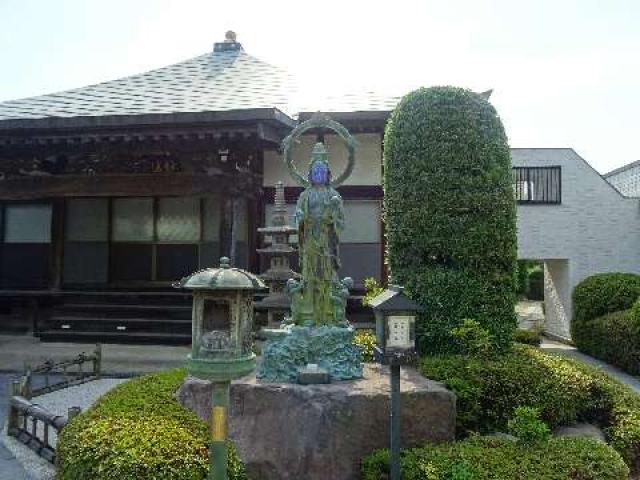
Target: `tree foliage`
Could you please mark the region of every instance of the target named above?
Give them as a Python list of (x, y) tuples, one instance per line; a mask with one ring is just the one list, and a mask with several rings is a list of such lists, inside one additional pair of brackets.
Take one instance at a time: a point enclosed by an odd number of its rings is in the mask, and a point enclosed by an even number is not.
[(494, 108), (479, 95), (467, 90), (451, 87), (433, 87), (414, 91), (403, 98), (391, 117), (385, 133), (384, 176), (385, 202), (384, 211), (387, 235), (388, 261), (395, 282), (404, 285), (412, 296), (426, 308), (417, 325), (418, 345), (421, 352), (438, 352), (456, 350), (450, 331), (467, 318), (475, 319), (489, 331), (498, 351), (509, 346), (515, 323), (516, 210), (512, 186), (510, 151), (502, 124)]

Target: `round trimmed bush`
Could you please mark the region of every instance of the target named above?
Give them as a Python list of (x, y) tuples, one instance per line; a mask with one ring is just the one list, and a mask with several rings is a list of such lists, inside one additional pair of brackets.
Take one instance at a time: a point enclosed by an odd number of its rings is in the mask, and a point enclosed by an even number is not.
[(592, 321), (607, 314), (631, 308), (634, 303), (640, 296), (640, 275), (629, 273), (604, 273), (588, 277), (576, 286), (573, 293), (573, 317), (571, 325), (572, 338), (579, 350), (589, 351), (589, 347), (593, 342)]
[(451, 87), (435, 87), (416, 90), (403, 98), (391, 116), (385, 132), (384, 166), (384, 212), (388, 249), (388, 260), (394, 281), (404, 285), (411, 296), (426, 308), (417, 325), (418, 348), (422, 352), (455, 351), (455, 343), (450, 332), (465, 319), (474, 319), (490, 332), (493, 344), (500, 349), (508, 348), (515, 324), (516, 211), (512, 183), (510, 152), (502, 124), (494, 108), (479, 95), (467, 90)]
[[(118, 386), (106, 394), (92, 407), (75, 418), (63, 429), (57, 444), (58, 480), (90, 479), (95, 480), (193, 480), (206, 478), (208, 471), (208, 447), (209, 437), (207, 425), (192, 412), (182, 407), (172, 396), (186, 375), (183, 370), (175, 370), (136, 378)], [(244, 468), (234, 448), (229, 444), (229, 480), (246, 480)]]

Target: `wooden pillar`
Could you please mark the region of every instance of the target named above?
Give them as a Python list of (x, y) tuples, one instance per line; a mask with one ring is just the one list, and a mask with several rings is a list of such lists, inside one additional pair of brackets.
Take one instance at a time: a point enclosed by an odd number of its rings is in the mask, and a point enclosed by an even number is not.
[(65, 200), (62, 198), (53, 200), (52, 205), (51, 245), (51, 264), (50, 287), (57, 290), (61, 288), (63, 279), (64, 250), (65, 220)]
[(239, 225), (239, 216), (238, 199), (234, 197), (231, 201), (231, 206), (230, 211), (231, 215), (230, 230), (230, 257), (232, 265), (236, 266), (237, 245), (237, 241)]

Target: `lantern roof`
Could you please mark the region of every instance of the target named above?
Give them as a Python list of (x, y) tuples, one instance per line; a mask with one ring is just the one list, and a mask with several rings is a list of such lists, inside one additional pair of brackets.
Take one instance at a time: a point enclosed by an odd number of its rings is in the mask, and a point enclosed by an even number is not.
[(403, 292), (404, 288), (399, 286), (391, 285), (385, 290), (370, 301), (369, 304), (374, 310), (394, 312), (392, 311), (423, 311), (424, 309), (418, 304), (411, 299)]
[(175, 287), (194, 290), (261, 290), (267, 288), (263, 281), (257, 276), (249, 272), (239, 268), (232, 268), (230, 265), (230, 259), (226, 257), (221, 257), (219, 268), (209, 268), (201, 270), (183, 278), (175, 284)]

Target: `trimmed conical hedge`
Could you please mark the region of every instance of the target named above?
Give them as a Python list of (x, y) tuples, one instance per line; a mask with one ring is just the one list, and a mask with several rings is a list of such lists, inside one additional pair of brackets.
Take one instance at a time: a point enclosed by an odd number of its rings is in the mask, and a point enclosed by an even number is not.
[(418, 345), (421, 352), (438, 352), (455, 350), (455, 342), (449, 332), (466, 318), (475, 319), (490, 332), (495, 346), (502, 350), (510, 344), (515, 318), (516, 209), (512, 185), (510, 152), (503, 126), (493, 106), (479, 95), (465, 89), (450, 87), (434, 87), (416, 90), (403, 98), (393, 113), (386, 128), (384, 158), (384, 215), (386, 226), (388, 261), (394, 282), (404, 285), (409, 293), (426, 308), (417, 325)]

